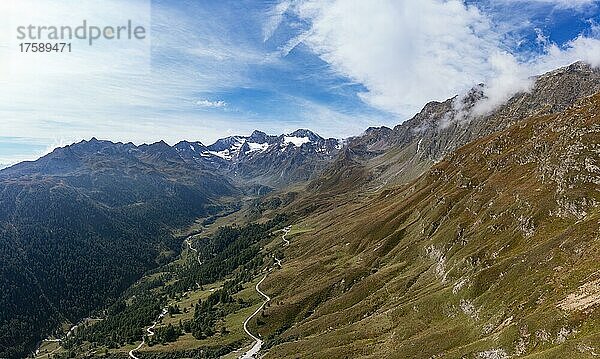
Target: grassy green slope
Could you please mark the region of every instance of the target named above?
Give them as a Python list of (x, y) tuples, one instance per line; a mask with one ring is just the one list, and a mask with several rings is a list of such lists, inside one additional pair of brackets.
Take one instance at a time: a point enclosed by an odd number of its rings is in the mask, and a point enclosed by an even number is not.
[(600, 315), (595, 309), (600, 301), (600, 259), (599, 210), (600, 158), (598, 149), (600, 126), (600, 95), (596, 95), (557, 115), (531, 118), (504, 131), (465, 146), (409, 185), (385, 191), (365, 202), (350, 203), (307, 220), (304, 225), (317, 229), (295, 238), (286, 254), (288, 260), (283, 270), (273, 273), (264, 284), (265, 291), (275, 294), (261, 328), (263, 336), (270, 337), (268, 357), (396, 357), (401, 358), (462, 357), (500, 358), (515, 355), (537, 358), (590, 357), (600, 352)]

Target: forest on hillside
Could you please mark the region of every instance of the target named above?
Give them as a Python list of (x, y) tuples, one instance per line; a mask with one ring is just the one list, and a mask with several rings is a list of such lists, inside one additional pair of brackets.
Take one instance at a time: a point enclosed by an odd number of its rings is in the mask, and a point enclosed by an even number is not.
[[(236, 299), (232, 296), (242, 290), (242, 285), (251, 281), (265, 265), (264, 255), (259, 249), (275, 237), (272, 232), (287, 223), (288, 219), (287, 215), (277, 215), (275, 218), (262, 224), (250, 224), (243, 226), (228, 226), (219, 228), (215, 234), (195, 241), (202, 264), (193, 257), (183, 263), (169, 263), (147, 273), (149, 275), (124, 292), (106, 311), (102, 321), (78, 329), (62, 346), (67, 350), (66, 356), (81, 354), (85, 348), (97, 348), (114, 349), (138, 342), (144, 337), (149, 346), (171, 342), (186, 333), (191, 333), (195, 339), (205, 339), (218, 333), (226, 334), (227, 328), (218, 325), (225, 316), (251, 304), (241, 299)], [(144, 331), (159, 315), (164, 308), (170, 316), (182, 313), (182, 309), (177, 306), (165, 306), (170, 299), (180, 298), (199, 286), (221, 281), (225, 281), (222, 287), (193, 305), (193, 315), (190, 320), (181, 321), (177, 324), (157, 328), (154, 336), (150, 337)], [(200, 352), (213, 353), (209, 348), (201, 348)]]
[[(115, 303), (118, 297), (147, 271), (174, 259), (181, 247), (181, 241), (173, 238), (172, 230), (190, 223), (196, 218), (215, 213), (221, 207), (211, 205), (203, 192), (185, 185), (172, 185), (168, 195), (154, 192), (146, 196), (157, 196), (135, 206), (125, 205), (113, 206), (107, 204), (123, 201), (117, 190), (91, 194), (85, 188), (69, 185), (59, 179), (16, 183), (9, 181), (0, 182), (0, 287), (0, 358), (20, 358), (29, 353), (40, 339), (57, 331), (60, 323), (75, 323), (99, 309)], [(80, 179), (74, 179), (81, 187)]]

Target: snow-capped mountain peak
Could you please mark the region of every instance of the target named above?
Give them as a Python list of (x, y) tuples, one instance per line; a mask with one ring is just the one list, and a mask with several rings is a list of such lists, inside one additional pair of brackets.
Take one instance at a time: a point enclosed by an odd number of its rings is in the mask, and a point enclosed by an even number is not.
[(246, 141), (246, 138), (241, 136), (233, 136), (218, 140), (213, 144), (208, 147), (208, 152), (213, 155), (221, 158), (227, 160), (232, 160), (239, 152), (242, 147)]
[(260, 177), (266, 183), (274, 185), (288, 183), (301, 179), (308, 179), (319, 171), (325, 163), (332, 160), (340, 150), (340, 142), (336, 139), (325, 139), (309, 130), (301, 129), (288, 134), (283, 134), (278, 136), (270, 135), (260, 131), (255, 131), (249, 136), (232, 136), (221, 139), (210, 145), (206, 146), (199, 142), (193, 142), (183, 141), (173, 146), (173, 156), (179, 158), (188, 163), (233, 174), (237, 178), (253, 181)]

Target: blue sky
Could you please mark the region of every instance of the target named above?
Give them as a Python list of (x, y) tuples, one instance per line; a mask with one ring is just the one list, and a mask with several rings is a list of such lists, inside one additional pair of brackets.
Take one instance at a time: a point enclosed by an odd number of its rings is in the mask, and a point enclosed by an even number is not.
[[(116, 0), (95, 3), (103, 9), (102, 21), (108, 22), (129, 13), (134, 19), (146, 10), (151, 34), (147, 49), (142, 48), (139, 56), (111, 57), (111, 50), (102, 45), (82, 50), (74, 62), (61, 71), (45, 72), (49, 68), (65, 66), (65, 61), (41, 57), (42, 64), (33, 75), (23, 63), (19, 71), (0, 73), (0, 165), (38, 157), (57, 146), (92, 137), (117, 141), (152, 142), (164, 139), (171, 143), (184, 139), (209, 143), (220, 137), (236, 134), (249, 134), (254, 128), (273, 133), (290, 132), (298, 128), (309, 128), (325, 136), (346, 137), (359, 134), (369, 126), (394, 126), (411, 117), (429, 100), (443, 100), (482, 82), (489, 84), (490, 108), (517, 91), (529, 89), (528, 77), (579, 60), (600, 66), (600, 5), (598, 1), (578, 0), (490, 0), (476, 1), (408, 0), (252, 1), (130, 0), (126, 9)], [(45, 14), (47, 4), (74, 12), (72, 0), (23, 0), (19, 6), (30, 13)], [(0, 36), (0, 61), (10, 48)], [(1, 9), (0, 23), (8, 23), (3, 17), (16, 9)]]

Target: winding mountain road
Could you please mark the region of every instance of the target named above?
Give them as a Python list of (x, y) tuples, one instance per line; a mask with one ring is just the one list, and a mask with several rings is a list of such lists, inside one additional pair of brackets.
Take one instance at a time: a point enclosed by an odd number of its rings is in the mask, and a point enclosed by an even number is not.
[(43, 342), (54, 342), (59, 343), (59, 347), (57, 348), (53, 351), (49, 353), (43, 354), (43, 356), (47, 356), (49, 358), (51, 354), (52, 354), (61, 349), (62, 349), (62, 345), (61, 343), (72, 336), (77, 328), (81, 326), (87, 322), (91, 320), (93, 320), (93, 318), (85, 318), (75, 325), (71, 326), (71, 327), (67, 333), (61, 338), (53, 339), (43, 339), (34, 353), (33, 357), (38, 357), (39, 352), (41, 346)]
[[(158, 323), (168, 312), (167, 308), (164, 308), (161, 313), (151, 326), (146, 329), (149, 337), (154, 336), (155, 334), (154, 329)], [(191, 241), (191, 236), (185, 240), (188, 246), (188, 248), (196, 254), (196, 259), (201, 266), (202, 264), (199, 254), (197, 249), (192, 246)], [(141, 349), (142, 346), (145, 345), (145, 338), (142, 338), (142, 342), (134, 349), (133, 349), (128, 353), (131, 359), (139, 359), (141, 358), (136, 357), (134, 353), (135, 352)], [(199, 288), (201, 287), (199, 283), (196, 283)]]
[(290, 231), (291, 230), (291, 226), (290, 226), (283, 228), (284, 233), (282, 237), (283, 242), (284, 240), (284, 245), (289, 245), (290, 243), (290, 241), (285, 238)]
[[(248, 336), (252, 338), (255, 342), (251, 349), (238, 358), (241, 359), (254, 359), (260, 350), (262, 346), (263, 342), (256, 334), (256, 336), (249, 331), (248, 326), (249, 321), (257, 315), (265, 306), (271, 299), (269, 296), (260, 290), (260, 284), (268, 277), (268, 272), (255, 286), (256, 291), (264, 298), (264, 301), (260, 307), (244, 321), (243, 326), (244, 330)], [(290, 242), (285, 238), (291, 229), (291, 225), (283, 229), (284, 234), (282, 235), (282, 239), (288, 246)], [(275, 257), (274, 258), (280, 268), (282, 267), (280, 260)]]
[[(146, 329), (147, 332), (149, 337), (155, 335), (154, 330), (154, 329), (158, 323), (168, 312), (169, 311), (165, 308), (164, 308), (161, 313), (158, 317), (156, 321), (154, 321), (152, 325)], [(134, 351), (135, 352), (141, 349), (141, 348), (145, 343), (145, 338), (142, 338), (142, 342), (134, 349), (133, 349), (128, 353), (131, 358), (134, 359), (141, 359), (134, 355)]]
[(255, 342), (251, 349), (239, 358), (242, 359), (253, 359), (260, 350), (262, 346), (263, 342), (261, 339), (254, 335), (249, 331), (247, 326), (250, 320), (260, 312), (264, 307), (271, 299), (270, 297), (260, 290), (259, 285), (266, 279), (267, 275), (267, 273), (257, 284), (255, 288), (258, 293), (263, 296), (265, 300), (261, 306), (250, 316), (245, 320), (243, 326), (245, 331)]

